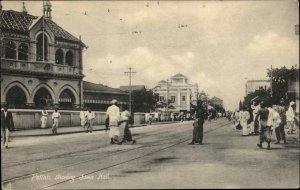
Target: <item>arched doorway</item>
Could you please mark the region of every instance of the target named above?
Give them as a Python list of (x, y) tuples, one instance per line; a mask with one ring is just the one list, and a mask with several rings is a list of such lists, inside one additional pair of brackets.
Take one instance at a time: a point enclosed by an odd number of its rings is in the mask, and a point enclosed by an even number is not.
[(59, 102), (60, 108), (65, 109), (70, 109), (74, 108), (75, 99), (74, 95), (71, 90), (67, 89), (63, 90), (59, 97)]
[(50, 92), (45, 88), (43, 87), (39, 89), (34, 96), (34, 100), (35, 106), (36, 108), (40, 108), (49, 107), (53, 106), (53, 102)]
[[(37, 38), (36, 57), (37, 61), (43, 61), (43, 35), (41, 34), (39, 34)], [(48, 39), (46, 35), (44, 35), (44, 55), (45, 59), (44, 59), (45, 61), (48, 60)]]
[(26, 107), (26, 103), (27, 101), (26, 96), (23, 90), (18, 86), (13, 86), (13, 87), (9, 89), (6, 95), (6, 101), (9, 107), (12, 108), (24, 108)]

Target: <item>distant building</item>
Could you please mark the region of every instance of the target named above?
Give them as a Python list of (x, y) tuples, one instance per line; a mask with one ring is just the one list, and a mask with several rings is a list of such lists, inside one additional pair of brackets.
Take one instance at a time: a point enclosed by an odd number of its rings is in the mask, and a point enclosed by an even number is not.
[(168, 100), (172, 101), (171, 105), (176, 109), (172, 109), (171, 111), (176, 112), (188, 112), (192, 111), (190, 105), (192, 101), (197, 100), (198, 90), (198, 85), (196, 84), (189, 84), (188, 82), (188, 78), (185, 76), (179, 73), (171, 77), (169, 81), (161, 80), (153, 89), (154, 93), (157, 93), (159, 96), (159, 101), (164, 102)]
[(209, 99), (209, 102), (213, 103), (215, 105), (219, 105), (223, 107), (223, 100), (215, 96), (213, 98)]
[(106, 111), (109, 105), (110, 107), (111, 103), (111, 100), (115, 99), (118, 100), (118, 104), (121, 105), (129, 105), (129, 96), (128, 92), (116, 88), (112, 88), (101, 84), (97, 84), (85, 81), (83, 81), (83, 96), (84, 106), (91, 109), (101, 111)]
[(248, 80), (246, 83), (246, 95), (250, 94), (251, 92), (255, 92), (257, 90), (262, 89), (260, 88), (266, 89), (266, 90), (270, 88), (270, 80)]

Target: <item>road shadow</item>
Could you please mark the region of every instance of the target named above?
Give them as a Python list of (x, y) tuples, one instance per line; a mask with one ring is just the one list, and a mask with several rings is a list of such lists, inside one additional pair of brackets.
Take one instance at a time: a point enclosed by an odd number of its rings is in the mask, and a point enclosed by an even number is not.
[(128, 174), (135, 173), (141, 173), (150, 172), (150, 170), (124, 170), (120, 172), (123, 173)]
[(155, 164), (163, 163), (172, 162), (172, 161), (177, 159), (178, 158), (173, 156), (170, 156), (166, 157), (161, 157), (153, 159), (148, 163)]

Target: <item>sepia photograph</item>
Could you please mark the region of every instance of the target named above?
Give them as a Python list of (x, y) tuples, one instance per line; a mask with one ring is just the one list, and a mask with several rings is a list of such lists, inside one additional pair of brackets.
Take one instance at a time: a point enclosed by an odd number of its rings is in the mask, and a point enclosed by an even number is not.
[(137, 189), (300, 189), (299, 108), (299, 0), (58, 0), (0, 0), (1, 127), (1, 190)]

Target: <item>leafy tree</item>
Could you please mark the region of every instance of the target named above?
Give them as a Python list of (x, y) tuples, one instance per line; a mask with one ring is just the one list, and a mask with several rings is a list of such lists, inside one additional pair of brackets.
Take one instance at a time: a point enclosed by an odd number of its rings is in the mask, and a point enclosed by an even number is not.
[(241, 100), (240, 99), (239, 106), (239, 110), (241, 110), (243, 105)]
[(135, 112), (149, 112), (152, 110), (154, 110), (157, 103), (158, 97), (159, 96), (152, 91), (152, 90), (143, 89), (141, 90), (134, 90), (132, 93), (132, 100), (133, 98), (132, 107), (132, 111)]
[[(284, 98), (286, 102), (287, 101), (288, 83), (288, 78), (291, 77), (292, 74), (296, 74), (299, 73), (294, 71), (298, 71), (298, 68), (293, 66), (291, 67), (293, 68), (289, 69), (285, 67), (277, 68), (272, 69), (272, 102), (275, 103), (279, 103), (281, 98)], [(271, 69), (268, 69), (267, 74), (267, 76), (271, 78)]]
[(261, 88), (257, 90), (248, 94), (244, 99), (243, 104), (242, 102), (242, 105), (240, 101), (240, 106), (250, 107), (252, 103), (251, 100), (257, 97), (257, 99), (262, 100), (266, 100), (270, 98), (270, 89), (267, 89)]

